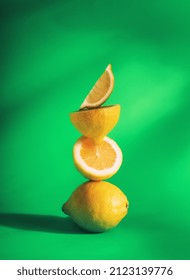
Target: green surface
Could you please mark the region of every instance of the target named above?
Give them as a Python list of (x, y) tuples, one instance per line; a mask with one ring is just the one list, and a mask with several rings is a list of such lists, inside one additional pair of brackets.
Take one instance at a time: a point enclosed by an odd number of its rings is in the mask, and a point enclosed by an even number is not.
[[(150, 1), (152, 0), (92, 1), (31, 0), (10, 1), (0, 1), (1, 38), (0, 93), (1, 93), (0, 140), (0, 214), (0, 259), (190, 259), (190, 254), (190, 112), (190, 5), (188, 0), (174, 1), (170, 0)], [(84, 98), (96, 80), (110, 62), (113, 66), (115, 81), (114, 93), (105, 104), (121, 103), (121, 115), (119, 123), (109, 135), (116, 141), (123, 151), (124, 160), (119, 172), (109, 180), (124, 191), (130, 202), (129, 214), (117, 228), (102, 234), (87, 234), (82, 231), (68, 218), (62, 214), (61, 207), (73, 190), (85, 180), (75, 169), (72, 159), (72, 147), (80, 135), (70, 123), (69, 113), (78, 109)]]

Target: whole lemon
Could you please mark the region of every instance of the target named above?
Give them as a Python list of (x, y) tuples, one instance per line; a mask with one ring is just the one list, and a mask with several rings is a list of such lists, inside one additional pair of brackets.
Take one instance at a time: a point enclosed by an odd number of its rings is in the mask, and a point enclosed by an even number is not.
[(77, 188), (71, 195), (67, 202), (63, 205), (62, 209), (64, 213), (68, 215), (81, 227), (89, 231), (94, 232), (103, 232), (114, 227), (124, 218), (128, 211), (128, 207), (129, 203), (127, 198), (123, 192), (119, 188), (112, 184), (104, 181), (95, 182), (93, 181), (88, 181)]

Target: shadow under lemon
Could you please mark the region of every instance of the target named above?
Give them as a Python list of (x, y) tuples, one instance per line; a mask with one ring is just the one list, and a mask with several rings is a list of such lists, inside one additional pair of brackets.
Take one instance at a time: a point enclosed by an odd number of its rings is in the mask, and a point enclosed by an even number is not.
[(70, 217), (61, 217), (49, 215), (26, 214), (16, 213), (0, 213), (0, 226), (4, 226), (13, 228), (26, 230), (33, 231), (38, 231), (55, 233), (66, 234), (87, 234), (87, 232), (83, 230), (74, 223)]

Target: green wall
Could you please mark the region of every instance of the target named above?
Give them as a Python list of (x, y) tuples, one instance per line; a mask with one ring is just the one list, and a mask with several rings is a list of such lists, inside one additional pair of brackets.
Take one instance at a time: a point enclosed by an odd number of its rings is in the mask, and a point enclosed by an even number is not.
[[(0, 176), (0, 259), (190, 259), (190, 254), (190, 170), (190, 50), (190, 5), (188, 0), (175, 1), (127, 0), (108, 1), (44, 0), (0, 1), (0, 19), (1, 23), (0, 40), (1, 49), (0, 58)], [(115, 88), (106, 105), (121, 104), (121, 114), (119, 122), (109, 136), (115, 140), (122, 149), (124, 158), (120, 171), (108, 180), (123, 190), (130, 202), (129, 215), (114, 229), (102, 234), (89, 234), (84, 232), (61, 212), (61, 206), (76, 187), (86, 180), (75, 169), (72, 159), (72, 147), (80, 135), (70, 123), (69, 113), (78, 109), (84, 98), (100, 75), (110, 62), (115, 76)]]

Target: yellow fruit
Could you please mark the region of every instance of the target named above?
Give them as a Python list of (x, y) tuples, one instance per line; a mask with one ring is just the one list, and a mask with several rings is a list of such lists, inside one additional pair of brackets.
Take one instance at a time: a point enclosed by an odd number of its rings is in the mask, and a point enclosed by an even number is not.
[(76, 167), (85, 177), (95, 181), (103, 180), (109, 178), (115, 174), (121, 166), (122, 160), (122, 153), (120, 149), (116, 143), (111, 139), (109, 137), (105, 137), (102, 142), (98, 144), (94, 144), (89, 138), (82, 136), (77, 141), (74, 146), (73, 151), (74, 162)]
[(107, 106), (93, 109), (74, 112), (70, 114), (70, 118), (72, 123), (79, 132), (85, 136), (91, 139), (95, 142), (98, 143), (112, 130), (117, 123), (119, 119), (120, 111), (120, 105), (114, 105), (112, 106)]
[(89, 181), (79, 186), (71, 195), (67, 202), (63, 205), (62, 209), (64, 213), (68, 215), (81, 227), (89, 231), (94, 232), (102, 232), (117, 226), (120, 221), (124, 218), (128, 211), (128, 207), (129, 203), (125, 195), (119, 188), (112, 184), (107, 182), (102, 181), (98, 182)]
[(95, 84), (88, 95), (87, 96), (80, 107), (80, 109), (89, 108), (94, 108), (99, 106), (103, 104), (109, 97), (113, 89), (114, 83), (114, 76), (112, 72), (112, 69), (111, 64), (109, 64), (104, 72)]

